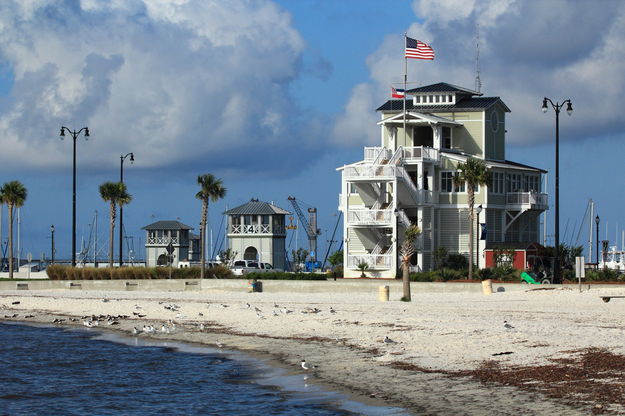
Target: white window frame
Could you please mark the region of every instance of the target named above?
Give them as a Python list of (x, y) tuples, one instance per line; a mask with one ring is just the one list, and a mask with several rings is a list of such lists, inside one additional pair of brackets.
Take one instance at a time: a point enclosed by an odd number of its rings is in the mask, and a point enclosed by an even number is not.
[[(454, 178), (460, 174), (460, 172), (455, 170), (445, 170), (440, 172), (440, 186), (439, 188), (441, 193), (449, 194), (454, 193), (466, 193), (466, 184), (464, 183), (459, 186), (455, 185)], [(444, 181), (443, 175), (451, 173), (451, 183), (452, 191), (448, 191), (443, 189), (443, 179)], [(476, 186), (475, 194), (479, 192), (479, 186)], [(445, 178), (446, 181), (450, 179)]]
[(501, 195), (505, 193), (505, 172), (493, 171), (491, 178), (491, 193)]
[[(447, 149), (452, 149), (453, 147), (453, 129), (452, 127), (442, 126), (441, 129), (441, 147)], [(449, 147), (446, 147), (444, 141), (445, 141), (443, 133), (443, 129), (444, 129), (447, 128), (449, 129)]]

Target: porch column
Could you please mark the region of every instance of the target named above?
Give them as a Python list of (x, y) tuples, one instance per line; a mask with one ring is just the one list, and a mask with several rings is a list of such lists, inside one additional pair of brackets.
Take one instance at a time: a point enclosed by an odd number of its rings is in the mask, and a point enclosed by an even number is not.
[(433, 147), (436, 149), (440, 150), (441, 148), (442, 127), (443, 126), (437, 125), (431, 125), (431, 127), (433, 131)]

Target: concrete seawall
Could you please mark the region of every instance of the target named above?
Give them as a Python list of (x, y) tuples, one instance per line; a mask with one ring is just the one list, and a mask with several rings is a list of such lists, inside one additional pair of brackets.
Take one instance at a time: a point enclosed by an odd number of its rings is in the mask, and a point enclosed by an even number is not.
[[(220, 292), (247, 292), (249, 287), (248, 281), (244, 279), (165, 279), (161, 280), (86, 280), (64, 281), (41, 280), (13, 281), (0, 281), (0, 291), (29, 290), (57, 290), (61, 289), (78, 290), (119, 291), (197, 291)], [(390, 294), (397, 295), (402, 292), (402, 280), (382, 280), (338, 279), (340, 280), (316, 281), (262, 280), (263, 291), (271, 293), (287, 292), (300, 293), (377, 293), (381, 286), (389, 286)], [(482, 292), (481, 282), (469, 283), (437, 282), (411, 282), (411, 293), (427, 292), (431, 293), (454, 292)], [(527, 285), (516, 283), (493, 283), (493, 292), (512, 291), (521, 291), (538, 288), (561, 287), (554, 285)], [(592, 289), (625, 287), (625, 285), (593, 285), (583, 284), (583, 290)], [(578, 285), (562, 285), (576, 290)]]

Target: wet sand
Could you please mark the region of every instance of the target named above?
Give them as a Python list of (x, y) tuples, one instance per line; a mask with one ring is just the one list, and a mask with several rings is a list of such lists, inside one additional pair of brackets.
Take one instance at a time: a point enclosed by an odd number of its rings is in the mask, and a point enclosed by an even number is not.
[[(317, 382), (345, 392), (407, 409), (415, 414), (554, 414), (625, 413), (621, 391), (625, 385), (625, 365), (621, 368), (625, 347), (622, 342), (625, 319), (625, 299), (602, 303), (599, 294), (625, 294), (625, 289), (611, 288), (583, 292), (567, 289), (504, 292), (486, 296), (479, 293), (413, 293), (413, 302), (379, 302), (376, 294), (314, 293), (147, 292), (78, 291), (74, 290), (0, 291), (0, 319), (52, 323), (53, 319), (65, 319), (63, 325), (81, 325), (92, 316), (127, 315), (118, 325), (107, 325), (105, 318), (99, 324), (99, 328), (130, 333), (135, 326), (153, 325), (157, 331), (153, 334), (142, 333), (137, 336), (182, 341), (239, 350), (271, 360), (294, 372), (307, 372), (299, 366), (302, 359), (317, 367), (311, 375)], [(597, 357), (602, 353), (603, 361), (594, 360), (595, 372), (590, 371), (588, 362), (577, 362), (583, 357)], [(176, 330), (168, 334), (160, 332), (161, 326), (171, 321), (176, 324)], [(387, 335), (394, 343), (382, 342)], [(613, 371), (605, 371), (605, 360)], [(504, 320), (514, 327), (506, 330)], [(576, 371), (582, 365), (586, 372)]]

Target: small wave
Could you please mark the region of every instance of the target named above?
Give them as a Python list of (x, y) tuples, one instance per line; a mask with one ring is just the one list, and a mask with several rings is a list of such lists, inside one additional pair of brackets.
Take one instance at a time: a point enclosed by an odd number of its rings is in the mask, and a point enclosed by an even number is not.
[(2, 395), (0, 396), (0, 400), (15, 400), (30, 399), (33, 397), (28, 395), (22, 394), (5, 394), (7, 395)]

